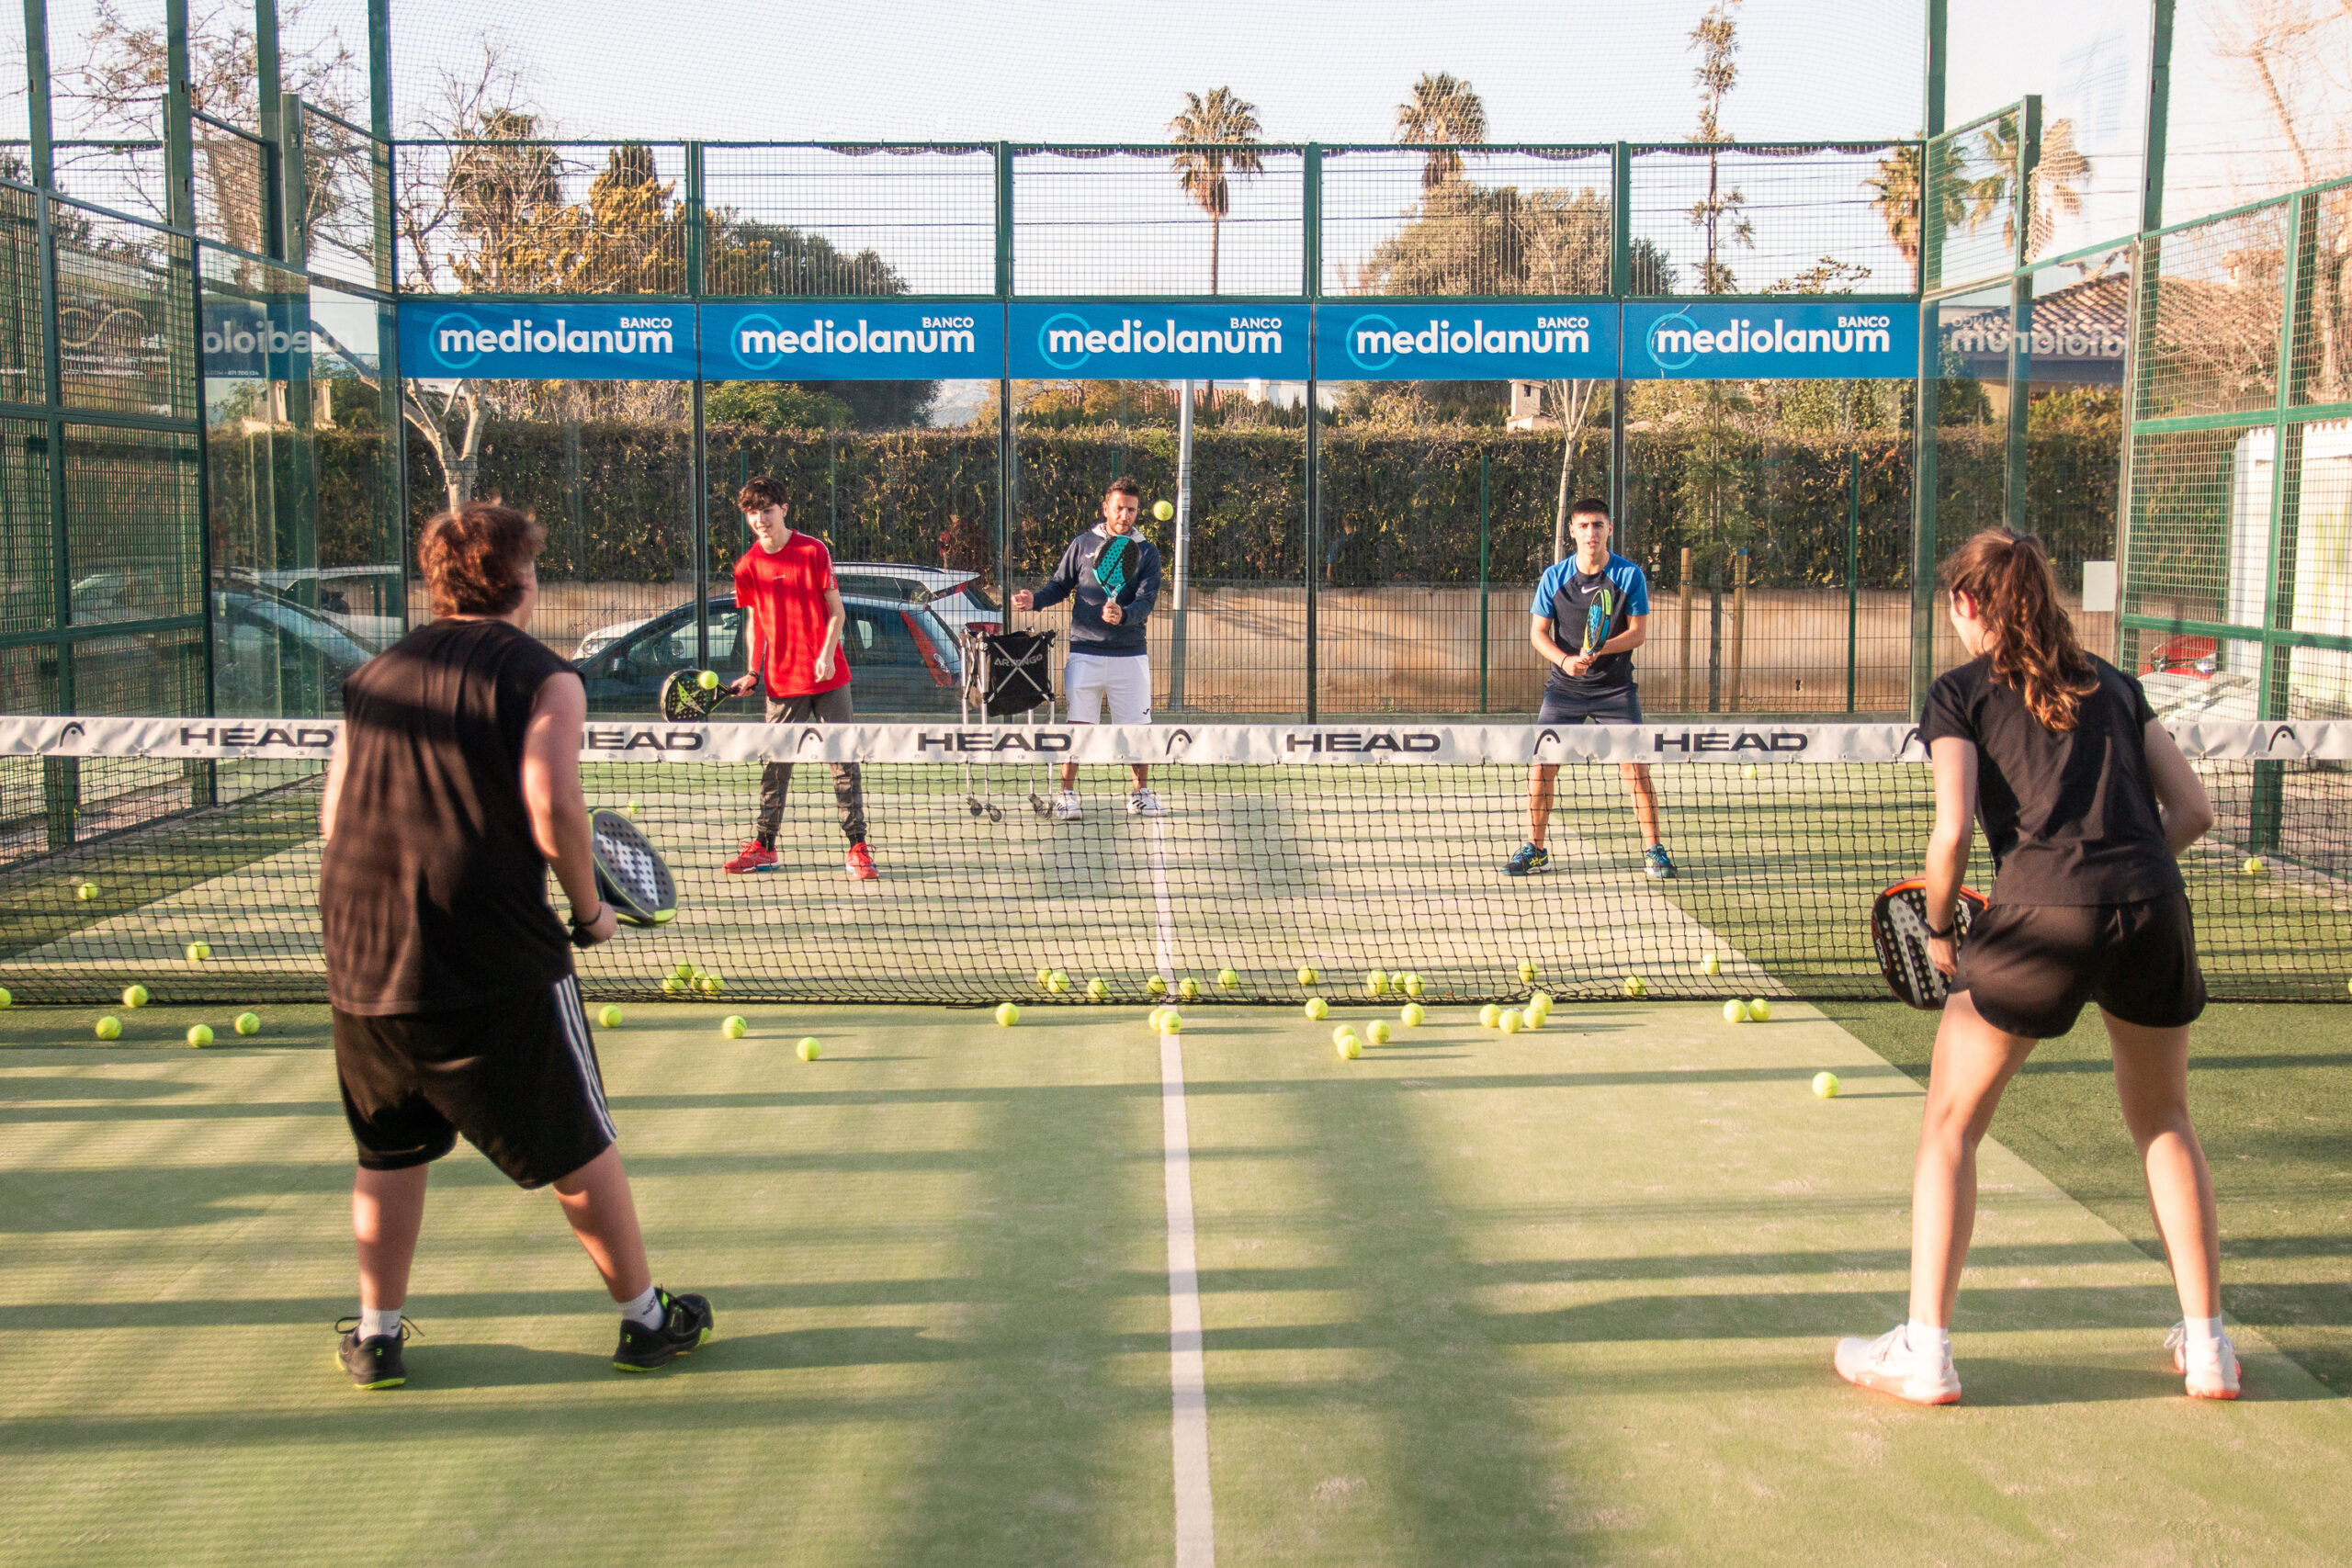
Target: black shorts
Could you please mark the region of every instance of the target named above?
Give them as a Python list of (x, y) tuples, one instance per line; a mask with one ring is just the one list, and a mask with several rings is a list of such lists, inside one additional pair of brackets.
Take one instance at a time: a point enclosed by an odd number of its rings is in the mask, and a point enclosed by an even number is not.
[(1540, 725), (1563, 725), (1587, 723), (1608, 725), (1638, 725), (1642, 722), (1637, 686), (1631, 682), (1622, 687), (1589, 694), (1566, 694), (1545, 688), (1536, 721)]
[(2143, 901), (2089, 906), (1993, 904), (1978, 915), (1961, 951), (1952, 990), (1968, 990), (1979, 1014), (2004, 1032), (2040, 1040), (2064, 1035), (2073, 1028), (2086, 1000), (2125, 1022), (2151, 1028), (2184, 1027), (2201, 1015), (2207, 998), (2197, 956), (2191, 912), (2184, 893)]
[(568, 975), (543, 991), (453, 1011), (385, 1016), (333, 1013), (334, 1037), (344, 1105), (363, 1168), (391, 1170), (422, 1165), (449, 1153), (460, 1133), (509, 1178), (525, 1188), (538, 1188), (581, 1168), (616, 1141), (594, 1051), (574, 979)]

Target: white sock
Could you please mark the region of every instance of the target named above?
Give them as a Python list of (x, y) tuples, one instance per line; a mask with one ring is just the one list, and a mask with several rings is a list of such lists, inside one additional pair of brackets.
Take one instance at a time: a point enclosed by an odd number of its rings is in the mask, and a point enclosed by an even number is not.
[(2218, 1315), (2207, 1318), (2189, 1317), (2183, 1320), (2188, 1347), (2208, 1355), (2218, 1356), (2218, 1343), (2222, 1335), (2222, 1319)]
[(358, 1314), (359, 1321), (356, 1332), (361, 1340), (384, 1337), (398, 1337), (401, 1310), (399, 1306), (384, 1309), (372, 1309), (362, 1304)]
[(641, 1295), (620, 1304), (621, 1314), (627, 1320), (643, 1328), (658, 1329), (664, 1321), (665, 1312), (660, 1301), (658, 1287), (649, 1286)]
[(1906, 1323), (1905, 1343), (1916, 1352), (1939, 1356), (1949, 1355), (1951, 1348), (1951, 1335), (1948, 1328), (1931, 1326), (1914, 1319)]

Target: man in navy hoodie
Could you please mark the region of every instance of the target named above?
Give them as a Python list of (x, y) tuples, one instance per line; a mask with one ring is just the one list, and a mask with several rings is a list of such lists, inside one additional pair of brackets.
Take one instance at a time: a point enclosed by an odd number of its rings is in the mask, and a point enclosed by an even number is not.
[[(1102, 502), (1102, 521), (1073, 540), (1043, 587), (1015, 592), (1012, 604), (1016, 610), (1042, 609), (1074, 594), (1064, 692), (1070, 723), (1100, 723), (1105, 705), (1114, 724), (1149, 724), (1151, 687), (1145, 624), (1156, 600), (1161, 576), (1159, 549), (1136, 532), (1141, 503), (1137, 482), (1124, 474), (1111, 482)], [(1148, 784), (1148, 767), (1135, 763), (1128, 813), (1155, 818), (1165, 809)], [(1076, 790), (1078, 764), (1066, 761), (1053, 815), (1057, 820), (1076, 820), (1083, 815)]]

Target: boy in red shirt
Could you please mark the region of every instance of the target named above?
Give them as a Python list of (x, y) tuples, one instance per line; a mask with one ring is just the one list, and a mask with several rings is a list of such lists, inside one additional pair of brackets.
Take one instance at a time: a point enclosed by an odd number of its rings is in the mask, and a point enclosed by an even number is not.
[[(786, 501), (777, 481), (763, 476), (748, 481), (737, 500), (756, 541), (736, 563), (733, 581), (749, 672), (730, 686), (739, 696), (764, 688), (767, 723), (850, 723), (854, 717), (849, 686), (853, 676), (841, 649), (846, 612), (834, 578), (830, 552), (820, 539), (788, 527)], [(756, 835), (723, 870), (743, 874), (778, 868), (774, 846), (794, 765), (771, 761), (763, 771)], [(854, 879), (871, 880), (879, 876), (868, 852), (860, 769), (855, 763), (832, 763), (831, 772), (842, 829), (849, 842), (843, 869)]]

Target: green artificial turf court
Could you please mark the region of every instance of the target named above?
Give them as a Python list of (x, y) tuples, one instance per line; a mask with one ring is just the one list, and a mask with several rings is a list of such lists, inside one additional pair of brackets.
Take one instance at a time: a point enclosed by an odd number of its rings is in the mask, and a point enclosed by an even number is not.
[[(0, 1414), (11, 1483), (0, 1497), (0, 1561), (46, 1563), (1144, 1563), (1177, 1562), (1163, 1050), (1133, 1007), (1035, 1008), (1011, 1032), (976, 1011), (639, 1006), (598, 1042), (662, 1280), (712, 1296), (719, 1334), (695, 1357), (647, 1379), (608, 1371), (615, 1320), (549, 1199), (518, 1195), (469, 1150), (437, 1169), (413, 1294), (409, 1388), (362, 1395), (332, 1365), (331, 1319), (350, 1310), (348, 1159), (321, 1009), (274, 1008), (262, 1040), (197, 1053), (173, 1044), (198, 1010), (146, 1009), (111, 1045), (89, 1040), (87, 1009), (0, 1012)], [(1703, 1003), (1566, 1006), (1536, 1034), (1484, 1032), (1459, 1006), (1350, 1064), (1293, 1009), (1194, 1009), (1179, 1043), (1200, 1290), (1214, 1559), (1227, 1564), (1744, 1562), (2339, 1562), (2342, 1480), (2352, 1463), (2352, 1406), (2247, 1330), (2247, 1398), (2232, 1406), (2186, 1402), (2159, 1344), (2177, 1311), (2162, 1269), (2132, 1238), (2003, 1145), (1986, 1145), (1979, 1243), (1961, 1312), (1962, 1405), (1921, 1411), (1839, 1384), (1826, 1365), (1835, 1335), (1878, 1332), (1902, 1314), (1916, 1083), (1816, 1009), (1784, 1002), (1770, 1024), (1727, 1026)], [(1846, 1080), (1834, 1102), (1805, 1089), (1824, 1066)], [(753, 1019), (750, 1040), (718, 1037), (727, 1010)], [(826, 1043), (817, 1064), (790, 1055), (804, 1032)]]

